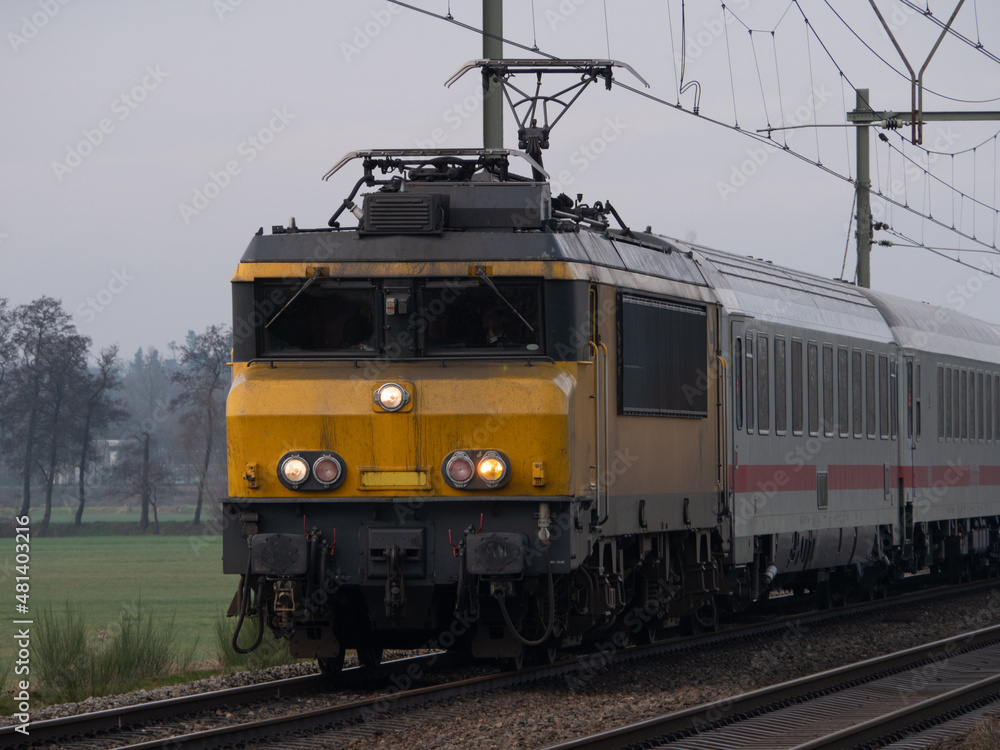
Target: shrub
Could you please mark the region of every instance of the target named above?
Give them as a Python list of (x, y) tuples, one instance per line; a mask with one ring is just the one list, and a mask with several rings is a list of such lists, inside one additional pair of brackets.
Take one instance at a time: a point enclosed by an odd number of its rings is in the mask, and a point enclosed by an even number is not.
[(45, 703), (80, 702), (88, 697), (126, 692), (140, 687), (143, 683), (163, 676), (173, 670), (186, 668), (191, 659), (191, 653), (181, 653), (174, 628), (174, 616), (164, 619), (143, 612), (141, 603), (126, 605), (111, 626), (95, 627), (85, 618), (81, 610), (68, 605), (60, 618), (49, 608), (43, 610), (39, 618), (32, 664), (40, 676), (36, 696)]

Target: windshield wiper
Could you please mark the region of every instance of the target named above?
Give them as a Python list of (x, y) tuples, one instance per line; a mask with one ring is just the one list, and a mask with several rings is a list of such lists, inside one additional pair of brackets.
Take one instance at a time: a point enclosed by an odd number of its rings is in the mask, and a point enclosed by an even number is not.
[(321, 269), (317, 268), (312, 275), (284, 305), (283, 305), (269, 322), (265, 324), (265, 329), (269, 328), (302, 292), (311, 285), (311, 283), (321, 275)]
[(513, 304), (509, 302), (499, 290), (483, 268), (480, 267), (476, 269), (476, 275), (482, 279), (492, 290), (510, 309), (524, 324), (533, 334), (535, 330), (514, 306)]

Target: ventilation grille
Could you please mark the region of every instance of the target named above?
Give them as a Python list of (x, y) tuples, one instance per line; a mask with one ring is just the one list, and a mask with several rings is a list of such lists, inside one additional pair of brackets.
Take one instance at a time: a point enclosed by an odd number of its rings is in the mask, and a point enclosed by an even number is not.
[(446, 196), (436, 194), (426, 195), (377, 194), (365, 196), (362, 234), (420, 234), (441, 232), (445, 226)]

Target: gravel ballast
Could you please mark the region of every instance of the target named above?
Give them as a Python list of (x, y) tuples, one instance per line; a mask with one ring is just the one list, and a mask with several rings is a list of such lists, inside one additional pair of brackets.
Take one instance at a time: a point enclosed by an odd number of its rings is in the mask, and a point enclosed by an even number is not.
[[(1000, 593), (992, 591), (926, 604), (893, 607), (868, 619), (813, 626), (791, 626), (768, 641), (722, 645), (709, 650), (628, 662), (622, 665), (603, 666), (601, 657), (591, 659), (592, 667), (565, 677), (536, 683), (515, 690), (452, 701), (437, 706), (385, 714), (392, 723), (374, 722), (327, 735), (321, 746), (366, 750), (370, 748), (535, 748), (720, 699), (795, 678), (1000, 623)], [(32, 721), (173, 697), (314, 672), (312, 663), (267, 669), (261, 672), (224, 675), (185, 684), (103, 698), (92, 698), (82, 703), (32, 709)], [(357, 699), (360, 694), (354, 692), (295, 701), (297, 707)], [(231, 722), (244, 718), (237, 712), (221, 718)]]

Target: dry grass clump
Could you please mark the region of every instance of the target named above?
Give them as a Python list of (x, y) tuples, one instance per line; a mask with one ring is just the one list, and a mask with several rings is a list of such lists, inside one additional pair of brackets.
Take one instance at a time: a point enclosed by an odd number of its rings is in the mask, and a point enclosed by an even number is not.
[(964, 736), (941, 741), (929, 747), (928, 750), (997, 750), (1000, 746), (1000, 717), (991, 716), (982, 719), (970, 733)]

